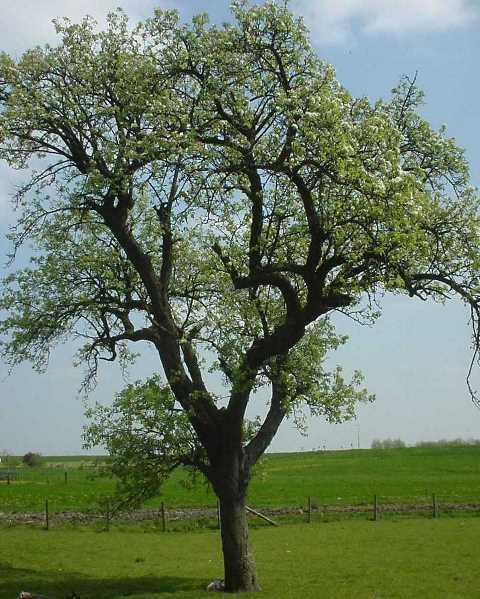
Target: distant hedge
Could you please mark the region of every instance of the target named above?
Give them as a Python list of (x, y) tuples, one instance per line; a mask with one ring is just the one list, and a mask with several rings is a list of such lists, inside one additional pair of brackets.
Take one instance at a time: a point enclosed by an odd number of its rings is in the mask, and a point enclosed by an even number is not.
[(446, 439), (441, 439), (437, 441), (421, 441), (416, 443), (415, 446), (420, 448), (439, 447), (451, 447), (474, 446), (480, 446), (480, 439), (467, 439), (458, 438), (450, 440)]
[(375, 439), (372, 441), (371, 448), (374, 449), (386, 449), (401, 448), (405, 448), (406, 446), (405, 442), (398, 438), (394, 439), (387, 438), (383, 440)]
[[(415, 447), (420, 448), (460, 447), (480, 447), (480, 439), (469, 438), (471, 439), (455, 438), (457, 439), (442, 439), (435, 441), (420, 441), (415, 443)], [(382, 440), (378, 439), (374, 439), (371, 444), (371, 449), (386, 449), (403, 448), (407, 447), (406, 443), (399, 438), (395, 439), (388, 438)]]

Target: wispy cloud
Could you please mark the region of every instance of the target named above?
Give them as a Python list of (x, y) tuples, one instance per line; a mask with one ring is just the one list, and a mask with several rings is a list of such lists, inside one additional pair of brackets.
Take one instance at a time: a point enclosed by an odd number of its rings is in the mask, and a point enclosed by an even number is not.
[(306, 22), (319, 43), (343, 43), (351, 40), (359, 33), (381, 33), (401, 35), (421, 31), (443, 31), (470, 24), (477, 18), (478, 14), (474, 7), (472, 0), (296, 0), (293, 5), (299, 13), (303, 14)]
[(104, 23), (106, 15), (120, 6), (134, 20), (152, 13), (154, 7), (166, 5), (165, 3), (152, 0), (84, 0), (80, 2), (76, 0), (26, 0), (19, 2), (1, 0), (0, 37), (0, 49), (17, 55), (29, 47), (55, 41), (56, 35), (52, 20), (57, 18), (68, 17), (74, 22), (80, 21), (84, 16), (89, 15), (95, 18), (100, 24)]

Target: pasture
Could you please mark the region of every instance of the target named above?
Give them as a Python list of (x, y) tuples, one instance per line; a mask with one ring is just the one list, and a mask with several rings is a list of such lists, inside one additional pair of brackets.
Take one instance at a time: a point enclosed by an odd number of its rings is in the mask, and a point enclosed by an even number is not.
[[(408, 599), (419, 597), (423, 599), (462, 598), (478, 597), (478, 576), (480, 557), (476, 549), (480, 532), (480, 518), (434, 520), (420, 519), (372, 521), (356, 521), (287, 525), (277, 528), (258, 528), (251, 533), (263, 593), (255, 596), (267, 599), (353, 599)], [(147, 534), (132, 526), (119, 531), (114, 529), (107, 533), (94, 532), (87, 528), (74, 530), (59, 528), (46, 532), (38, 528), (16, 527), (2, 530), (0, 541), (0, 598), (15, 598), (20, 590), (33, 590), (51, 597), (64, 597), (73, 590), (83, 599), (112, 599), (129, 596), (139, 599), (196, 599), (207, 595), (204, 591), (208, 581), (222, 576), (222, 567), (219, 534), (213, 531), (191, 533)]]
[[(405, 518), (391, 515), (374, 523), (370, 517), (331, 519), (316, 516), (309, 525), (287, 518), (276, 528), (262, 525), (258, 520), (252, 521), (251, 535), (264, 599), (325, 599), (468, 598), (478, 596), (477, 573), (480, 567), (480, 557), (475, 549), (480, 532), (480, 518), (458, 513), (456, 518)], [(213, 521), (210, 528), (169, 527), (164, 534), (157, 523), (113, 523), (107, 533), (102, 525), (58, 525), (47, 531), (40, 527), (2, 523), (0, 531), (0, 598), (16, 597), (20, 590), (35, 591), (59, 599), (74, 591), (83, 599), (114, 599), (122, 597), (194, 599), (203, 596), (207, 582), (222, 576), (220, 537)], [(435, 492), (440, 500), (480, 502), (480, 447), (474, 447), (417, 448), (267, 455), (257, 470), (251, 486), (249, 503), (258, 507), (304, 506), (309, 495), (317, 504), (344, 506), (366, 503), (374, 494), (400, 502), (425, 499)], [(115, 480), (95, 476), (97, 458), (71, 457), (45, 457), (40, 468), (21, 468), (19, 480), (0, 484), (0, 512), (42, 510), (47, 496), (52, 510), (95, 510), (99, 499), (114, 494)], [(185, 472), (177, 471), (159, 496), (148, 503), (156, 507), (163, 501), (170, 506), (215, 506), (215, 497), (200, 479), (189, 489)]]
[[(266, 455), (256, 471), (250, 487), (249, 500), (251, 505), (261, 507), (305, 506), (309, 495), (317, 505), (357, 505), (371, 502), (375, 493), (383, 500), (404, 503), (429, 500), (434, 492), (440, 501), (457, 502), (480, 502), (480, 447), (475, 446), (445, 447), (336, 451)], [(14, 481), (9, 485), (4, 481), (0, 482), (0, 512), (42, 511), (47, 497), (52, 511), (74, 510), (79, 511), (95, 510), (101, 497), (111, 496), (115, 489), (115, 480), (97, 476), (95, 465), (100, 463), (99, 458), (80, 457), (44, 457), (42, 468), (21, 468), (18, 482)], [(146, 507), (158, 507), (163, 500), (168, 507), (216, 506), (214, 495), (199, 475), (193, 485), (184, 471), (177, 470), (163, 488), (160, 495), (146, 503)]]

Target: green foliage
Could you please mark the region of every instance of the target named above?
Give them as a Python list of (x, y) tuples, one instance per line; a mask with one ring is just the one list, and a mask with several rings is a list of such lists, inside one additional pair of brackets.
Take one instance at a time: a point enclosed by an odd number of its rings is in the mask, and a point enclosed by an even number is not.
[(120, 481), (119, 486), (120, 504), (117, 508), (123, 507), (127, 504), (137, 506), (147, 498), (156, 495), (161, 485), (173, 469), (180, 465), (197, 465), (205, 460), (202, 449), (197, 440), (185, 412), (178, 406), (170, 389), (160, 383), (159, 376), (154, 376), (143, 382), (139, 382), (129, 385), (116, 396), (111, 407), (98, 404), (86, 413), (93, 420), (85, 431), (84, 436), (86, 447), (100, 446), (107, 450), (109, 457), (107, 464), (107, 470)]

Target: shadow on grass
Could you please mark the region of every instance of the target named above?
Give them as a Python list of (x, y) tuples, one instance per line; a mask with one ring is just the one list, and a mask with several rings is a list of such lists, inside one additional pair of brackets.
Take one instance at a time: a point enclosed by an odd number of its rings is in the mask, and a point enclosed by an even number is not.
[(73, 591), (82, 599), (111, 599), (136, 595), (184, 592), (190, 592), (194, 591), (200, 595), (205, 588), (205, 581), (201, 579), (169, 576), (148, 576), (107, 578), (103, 579), (95, 578), (90, 578), (80, 573), (63, 571), (39, 571), (14, 567), (7, 563), (0, 562), (0, 598), (15, 599), (22, 590), (39, 593), (53, 599), (63, 599), (70, 596)]

